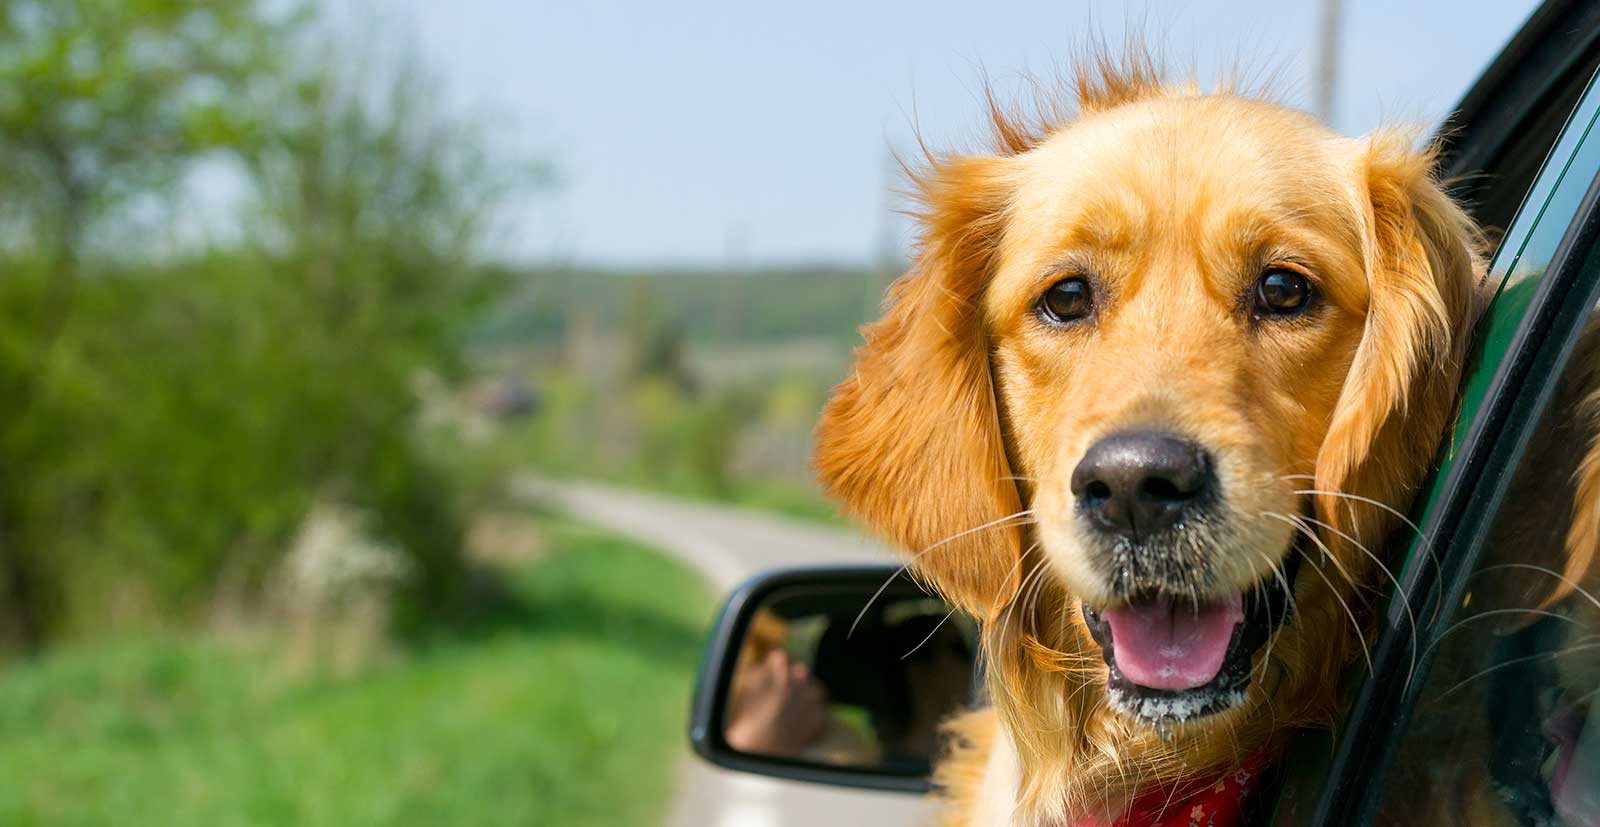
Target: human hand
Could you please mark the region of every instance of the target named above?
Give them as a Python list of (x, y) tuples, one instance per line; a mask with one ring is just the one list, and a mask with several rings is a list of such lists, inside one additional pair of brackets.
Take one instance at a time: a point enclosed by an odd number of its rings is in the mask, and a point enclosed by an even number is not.
[(775, 649), (753, 667), (735, 678), (725, 736), (729, 745), (744, 752), (783, 756), (796, 756), (821, 734), (827, 719), (825, 692), (803, 663), (793, 663), (783, 650)]

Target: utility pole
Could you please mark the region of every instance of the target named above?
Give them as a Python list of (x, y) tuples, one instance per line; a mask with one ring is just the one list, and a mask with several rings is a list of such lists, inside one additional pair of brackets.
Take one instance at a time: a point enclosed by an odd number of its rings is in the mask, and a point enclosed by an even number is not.
[(874, 254), (864, 273), (861, 319), (869, 320), (877, 316), (882, 305), (885, 287), (899, 276), (904, 263), (898, 236), (895, 208), (896, 199), (894, 189), (900, 170), (891, 145), (886, 142), (882, 150), (879, 187), (881, 199)]
[(888, 279), (897, 275), (902, 263), (897, 228), (894, 188), (900, 169), (891, 147), (886, 144), (882, 154), (880, 188), (882, 200), (877, 237), (876, 266)]
[(1325, 123), (1332, 125), (1336, 95), (1340, 33), (1342, 12), (1340, 0), (1321, 0), (1319, 18), (1314, 113)]

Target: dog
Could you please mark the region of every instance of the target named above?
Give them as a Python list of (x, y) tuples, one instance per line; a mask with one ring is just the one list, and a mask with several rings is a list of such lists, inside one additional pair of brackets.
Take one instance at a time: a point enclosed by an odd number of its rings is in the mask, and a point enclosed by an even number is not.
[[(1087, 56), (1059, 95), (1013, 113), (989, 95), (992, 151), (929, 156), (914, 178), (919, 242), (909, 271), (892, 286), (882, 319), (866, 327), (851, 375), (836, 387), (817, 424), (815, 462), (823, 486), (848, 512), (912, 554), (911, 569), (982, 625), (989, 705), (950, 723), (951, 747), (935, 775), (948, 825), (1068, 827), (1132, 822), (1149, 802), (1205, 809), (1208, 793), (1235, 802), (1274, 762), (1289, 730), (1332, 726), (1341, 674), (1361, 657), (1375, 595), (1392, 585), (1391, 563), (1374, 554), (1398, 528), (1452, 422), (1473, 325), (1484, 306), (1484, 235), (1434, 177), (1435, 152), (1399, 129), (1352, 139), (1238, 84), (1172, 83), (1146, 52)], [(1556, 541), (1570, 584), (1587, 577), (1600, 521), (1600, 462), (1580, 452), (1578, 520)], [(1544, 606), (1572, 595), (1563, 585), (1533, 601)], [(1487, 813), (1494, 802), (1476, 792), (1456, 793)]]

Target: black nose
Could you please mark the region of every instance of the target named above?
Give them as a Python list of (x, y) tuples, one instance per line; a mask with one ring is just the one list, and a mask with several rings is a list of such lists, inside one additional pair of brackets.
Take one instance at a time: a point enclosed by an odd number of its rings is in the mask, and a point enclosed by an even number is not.
[(1073, 472), (1070, 485), (1080, 510), (1098, 529), (1141, 541), (1170, 527), (1188, 511), (1204, 501), (1215, 483), (1209, 455), (1201, 446), (1170, 434), (1155, 432), (1132, 432), (1109, 436), (1093, 443)]

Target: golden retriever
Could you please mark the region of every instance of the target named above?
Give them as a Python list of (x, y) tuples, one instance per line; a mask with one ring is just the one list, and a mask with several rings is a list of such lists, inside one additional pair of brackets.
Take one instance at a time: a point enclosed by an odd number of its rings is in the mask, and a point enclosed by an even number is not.
[[(836, 388), (817, 429), (816, 464), (824, 485), (851, 513), (912, 553), (914, 570), (982, 624), (992, 705), (954, 723), (955, 749), (938, 770), (950, 824), (1071, 826), (1112, 822), (1153, 792), (1168, 799), (1272, 758), (1288, 728), (1331, 725), (1341, 673), (1360, 656), (1371, 600), (1393, 575), (1373, 553), (1398, 526), (1453, 419), (1469, 334), (1480, 310), (1481, 233), (1432, 177), (1433, 155), (1405, 131), (1344, 138), (1309, 116), (1245, 92), (1170, 83), (1147, 56), (1085, 59), (1064, 96), (1017, 115), (990, 101), (995, 148), (987, 154), (932, 156), (916, 176), (920, 241), (911, 270), (893, 286), (884, 317), (866, 328), (852, 374)], [(1581, 571), (1600, 518), (1572, 528)]]

